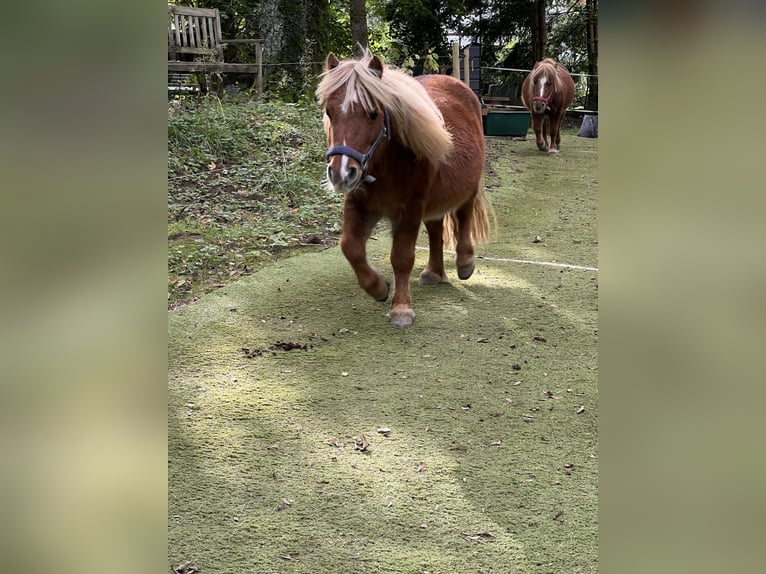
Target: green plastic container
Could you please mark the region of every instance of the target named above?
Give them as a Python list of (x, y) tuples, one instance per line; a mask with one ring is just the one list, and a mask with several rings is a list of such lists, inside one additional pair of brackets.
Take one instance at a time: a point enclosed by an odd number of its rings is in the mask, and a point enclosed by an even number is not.
[(530, 125), (530, 111), (489, 111), (483, 118), (483, 122), (484, 134), (488, 136), (526, 136)]

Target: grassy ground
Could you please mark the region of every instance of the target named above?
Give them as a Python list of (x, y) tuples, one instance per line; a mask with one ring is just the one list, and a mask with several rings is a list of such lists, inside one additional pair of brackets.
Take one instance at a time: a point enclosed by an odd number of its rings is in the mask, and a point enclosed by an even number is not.
[[(385, 318), (386, 306), (364, 296), (337, 246), (281, 260), (169, 314), (169, 386), (168, 419), (169, 477), (169, 568), (186, 563), (204, 573), (332, 572), (451, 573), (478, 572), (553, 573), (597, 572), (597, 276), (595, 272), (508, 263), (497, 259), (510, 257), (597, 266), (597, 144), (568, 132), (557, 160), (537, 152), (533, 143), (489, 138), (490, 193), (500, 222), (497, 240), (477, 250), (483, 256), (472, 279), (460, 283), (448, 267), (453, 283), (428, 288), (413, 286), (415, 325), (409, 330), (394, 329)], [(390, 275), (387, 233), (369, 243), (372, 260)], [(427, 254), (418, 251), (416, 269), (423, 266)]]
[(295, 252), (316, 250), (336, 242), (339, 231), (342, 198), (328, 193), (321, 184), (325, 142), (317, 106), (299, 106), (281, 103), (223, 102), (214, 99), (200, 100), (173, 100), (169, 110), (168, 141), (168, 269), (168, 301), (170, 309), (195, 300), (201, 295)]

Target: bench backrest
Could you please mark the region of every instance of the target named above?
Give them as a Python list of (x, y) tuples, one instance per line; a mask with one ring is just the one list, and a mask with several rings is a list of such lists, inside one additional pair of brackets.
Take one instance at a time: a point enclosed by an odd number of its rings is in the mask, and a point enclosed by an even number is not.
[(181, 6), (168, 6), (168, 52), (169, 58), (174, 58), (181, 54), (189, 54), (208, 55), (218, 58), (223, 58), (223, 51), (219, 9), (196, 8)]

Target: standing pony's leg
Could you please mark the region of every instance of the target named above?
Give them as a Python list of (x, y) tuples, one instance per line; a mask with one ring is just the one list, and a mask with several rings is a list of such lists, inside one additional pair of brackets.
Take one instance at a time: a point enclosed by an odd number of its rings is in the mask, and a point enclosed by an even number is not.
[(546, 113), (543, 119), (543, 138), (545, 146), (545, 150), (549, 150), (553, 143), (553, 139), (551, 136), (551, 121), (550, 114)]
[(474, 197), (459, 208), (454, 215), (456, 222), (457, 231), (456, 236), (456, 265), (459, 279), (465, 280), (471, 277), (475, 267), (474, 251), (471, 236), (473, 226), (474, 214), (474, 203), (477, 199)]
[(540, 151), (548, 151), (548, 146), (543, 138), (544, 120), (544, 116), (541, 114), (532, 113), (532, 128), (535, 133), (536, 139), (536, 145)]
[(409, 282), (415, 259), (415, 247), (420, 224), (419, 219), (415, 224), (400, 222), (394, 226), (393, 242), (390, 259), (394, 272), (395, 286), (390, 315), (391, 324), (398, 327), (411, 327), (415, 314), (411, 305)]
[(426, 266), (419, 276), (419, 285), (433, 285), (448, 281), (444, 266), (443, 249), (443, 245), (444, 221), (442, 217), (437, 220), (426, 221), (425, 226), (427, 230), (429, 239), (429, 259)]
[(562, 113), (558, 114), (553, 118), (551, 120), (551, 144), (548, 152), (549, 156), (553, 157), (557, 156), (559, 152), (561, 139), (560, 130), (565, 112), (565, 109)]
[(340, 242), (341, 249), (344, 255), (349, 262), (357, 277), (360, 287), (366, 291), (370, 296), (379, 301), (384, 301), (388, 298), (389, 285), (378, 271), (370, 267), (366, 254), (366, 242), (379, 218), (378, 216), (366, 215), (355, 207), (349, 196), (346, 200), (344, 210), (343, 232)]

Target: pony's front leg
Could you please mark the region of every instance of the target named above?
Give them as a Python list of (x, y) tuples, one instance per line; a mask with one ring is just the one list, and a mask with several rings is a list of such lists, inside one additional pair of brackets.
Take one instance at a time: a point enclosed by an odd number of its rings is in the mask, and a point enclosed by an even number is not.
[(394, 271), (395, 288), (389, 317), (392, 325), (403, 328), (411, 326), (415, 315), (411, 305), (409, 282), (415, 259), (415, 248), (420, 222), (417, 222), (413, 229), (410, 225), (403, 229), (401, 225), (394, 231), (390, 260)]
[(532, 113), (532, 128), (535, 134), (536, 138), (536, 144), (539, 150), (547, 152), (549, 148), (543, 137), (544, 121), (544, 115)]
[(561, 137), (560, 132), (561, 124), (563, 120), (563, 115), (559, 115), (559, 116), (551, 119), (551, 125), (550, 136), (551, 144), (548, 153), (550, 157), (556, 157), (559, 153)]
[(343, 230), (340, 242), (341, 249), (344, 255), (349, 262), (356, 275), (360, 286), (365, 292), (378, 301), (386, 301), (389, 291), (389, 285), (380, 273), (371, 267), (366, 257), (366, 242), (379, 218), (371, 215), (366, 216), (354, 207), (353, 203), (347, 199), (344, 208), (344, 215)]

